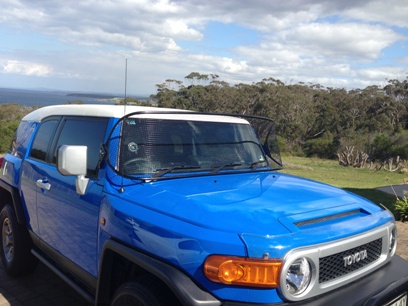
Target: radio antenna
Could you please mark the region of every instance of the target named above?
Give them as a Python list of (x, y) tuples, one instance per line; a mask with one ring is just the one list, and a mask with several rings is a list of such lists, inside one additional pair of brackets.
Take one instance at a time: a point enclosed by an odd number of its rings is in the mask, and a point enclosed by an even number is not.
[(128, 61), (126, 58), (125, 63), (125, 80), (124, 97), (124, 116), (126, 113), (127, 97), (127, 61)]
[[(123, 116), (127, 115), (126, 114), (127, 96), (127, 62), (128, 60), (126, 58), (125, 63), (125, 79), (124, 96), (124, 112)], [(123, 186), (124, 178), (122, 173), (121, 178), (121, 187), (119, 191), (119, 193), (123, 193), (124, 192), (124, 188)], [(122, 129), (123, 127), (123, 122), (122, 124)], [(122, 132), (121, 130), (121, 134), (122, 136)]]

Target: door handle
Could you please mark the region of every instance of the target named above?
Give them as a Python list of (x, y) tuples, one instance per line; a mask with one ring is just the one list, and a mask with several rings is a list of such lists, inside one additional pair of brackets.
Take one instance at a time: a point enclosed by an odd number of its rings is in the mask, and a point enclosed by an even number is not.
[(45, 182), (41, 179), (40, 179), (36, 181), (36, 186), (42, 189), (49, 191), (51, 188), (51, 184), (50, 184), (47, 182)]

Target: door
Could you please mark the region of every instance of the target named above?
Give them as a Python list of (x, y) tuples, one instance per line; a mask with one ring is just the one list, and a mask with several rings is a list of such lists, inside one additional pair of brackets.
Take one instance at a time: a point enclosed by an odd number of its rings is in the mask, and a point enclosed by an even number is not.
[[(99, 206), (102, 194), (102, 185), (98, 179), (98, 168), (100, 160), (100, 149), (104, 139), (108, 118), (70, 117), (63, 117), (59, 124), (53, 140), (49, 145), (45, 162), (33, 159), (30, 168), (32, 178), (37, 187), (36, 196), (36, 206), (38, 229), (38, 236), (51, 248), (64, 258), (68, 259), (93, 276), (97, 276), (97, 260), (98, 222)], [(76, 193), (75, 177), (65, 176), (59, 173), (56, 167), (57, 151), (61, 145), (85, 145), (88, 149), (87, 177), (90, 178), (86, 194), (82, 196)]]

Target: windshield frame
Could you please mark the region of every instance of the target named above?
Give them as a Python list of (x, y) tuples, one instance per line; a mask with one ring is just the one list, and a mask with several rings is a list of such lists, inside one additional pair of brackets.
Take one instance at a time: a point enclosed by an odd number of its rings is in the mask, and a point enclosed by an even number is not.
[[(123, 177), (134, 180), (151, 181), (180, 178), (217, 175), (252, 172), (274, 171), (282, 169), (282, 164), (276, 138), (274, 131), (274, 122), (271, 118), (257, 116), (222, 113), (210, 113), (181, 110), (168, 111), (150, 110), (148, 111), (141, 111), (129, 113), (119, 119), (112, 128), (103, 146), (105, 151), (104, 158), (107, 164), (114, 172)], [(120, 165), (120, 150), (122, 141), (123, 129), (124, 124), (120, 124), (132, 117), (142, 116), (139, 118), (144, 118), (143, 115), (167, 115), (210, 116), (214, 118), (219, 117), (220, 123), (238, 123), (233, 121), (229, 122), (225, 117), (233, 118), (244, 119), (254, 132), (258, 141), (256, 143), (264, 156), (268, 157), (265, 161), (267, 166), (258, 166), (259, 162), (254, 161), (248, 167), (244, 167), (232, 169), (228, 166), (242, 166), (235, 162), (231, 162), (225, 165), (221, 164), (216, 167), (208, 168), (203, 168), (187, 165), (183, 168), (190, 170), (187, 172), (178, 172), (184, 167), (175, 166), (172, 170), (171, 167), (156, 169), (157, 172), (147, 173), (127, 174)], [(267, 134), (263, 136), (263, 144), (258, 134), (259, 127), (255, 128), (251, 123), (251, 120), (260, 120), (267, 128)], [(111, 141), (116, 138), (116, 155), (109, 153)], [(275, 156), (273, 156), (268, 142), (273, 135), (272, 143), (273, 142)], [(111, 160), (110, 156), (116, 156), (115, 160)], [(190, 120), (202, 122), (207, 120)]]

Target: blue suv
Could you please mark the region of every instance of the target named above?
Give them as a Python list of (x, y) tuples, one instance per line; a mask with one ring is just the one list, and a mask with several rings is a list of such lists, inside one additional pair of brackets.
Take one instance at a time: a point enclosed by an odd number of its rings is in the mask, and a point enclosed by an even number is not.
[(1, 260), (7, 273), (16, 276), (33, 272), (38, 261), (42, 261), (94, 305), (215, 305), (234, 306), (257, 305), (406, 305), (408, 285), (408, 263), (395, 254), (397, 233), (394, 218), (389, 211), (351, 193), (320, 183), (280, 173), (282, 166), (272, 120), (260, 117), (202, 113), (149, 107), (93, 105), (60, 105), (40, 108), (24, 117), (16, 132), (10, 150), (1, 161), (0, 178), (0, 220), (2, 241)]

